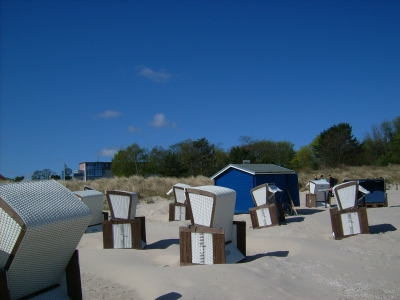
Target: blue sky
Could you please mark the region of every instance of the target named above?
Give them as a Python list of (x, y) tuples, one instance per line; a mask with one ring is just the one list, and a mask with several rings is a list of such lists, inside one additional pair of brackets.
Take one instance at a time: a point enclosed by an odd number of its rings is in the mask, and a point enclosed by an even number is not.
[(71, 0), (37, 1), (1, 0), (1, 15), (0, 174), (6, 177), (29, 176), (36, 170), (50, 169), (60, 174), (64, 163), (75, 171), (83, 161), (111, 161), (115, 152), (134, 143), (150, 149), (156, 146), (167, 147), (190, 138), (195, 140), (203, 137), (225, 149), (239, 145), (240, 136), (293, 142), (296, 150), (309, 143), (321, 132), (338, 123), (347, 122), (352, 126), (354, 136), (361, 140), (372, 126), (400, 115), (400, 1), (176, 1), (77, 1)]

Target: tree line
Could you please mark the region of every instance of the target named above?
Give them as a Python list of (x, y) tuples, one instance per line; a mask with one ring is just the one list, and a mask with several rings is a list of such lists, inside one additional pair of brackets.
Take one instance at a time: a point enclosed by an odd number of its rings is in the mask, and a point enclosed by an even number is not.
[(288, 141), (258, 140), (248, 136), (239, 137), (240, 145), (232, 147), (225, 151), (217, 145), (211, 143), (204, 137), (197, 140), (189, 139), (173, 145), (165, 149), (159, 146), (149, 149), (141, 147), (136, 143), (118, 151), (112, 159), (112, 173), (116, 176), (130, 176), (134, 175), (143, 176), (156, 175), (172, 177), (181, 177), (202, 175), (211, 176), (230, 163), (239, 164), (248, 159), (253, 164), (274, 164), (298, 171), (306, 169), (317, 169), (323, 167), (333, 167), (371, 165), (384, 166), (390, 164), (400, 164), (400, 116), (391, 121), (385, 121), (378, 125), (373, 126), (371, 132), (366, 134), (362, 141), (358, 141), (352, 134), (352, 127), (347, 123), (342, 123), (335, 125), (321, 132), (309, 145), (303, 146), (297, 151), (294, 150), (294, 144)]

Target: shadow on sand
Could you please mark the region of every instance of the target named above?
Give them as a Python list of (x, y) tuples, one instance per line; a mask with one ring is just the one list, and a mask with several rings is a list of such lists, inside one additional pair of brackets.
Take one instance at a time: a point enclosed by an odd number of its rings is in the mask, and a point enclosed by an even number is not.
[(326, 209), (311, 208), (307, 208), (305, 209), (297, 209), (297, 212), (301, 215), (311, 215), (317, 213), (323, 212)]
[(304, 222), (302, 221), (304, 221), (304, 217), (302, 216), (296, 216), (292, 217), (286, 217), (286, 221), (279, 224), (282, 225), (286, 225), (290, 223)]
[(380, 224), (376, 225), (373, 225), (369, 226), (370, 232), (370, 234), (376, 234), (385, 233), (391, 231), (396, 231), (397, 229), (397, 228), (390, 224)]
[(157, 300), (174, 300), (179, 299), (183, 296), (180, 294), (175, 292), (172, 292), (165, 294), (154, 299)]
[(146, 246), (146, 249), (165, 249), (174, 244), (179, 245), (179, 239), (165, 239), (153, 243)]
[(246, 263), (251, 262), (260, 258), (265, 257), (272, 257), (270, 256), (277, 257), (287, 257), (289, 253), (289, 251), (276, 251), (274, 252), (263, 253), (259, 254), (245, 256), (247, 257), (240, 263)]

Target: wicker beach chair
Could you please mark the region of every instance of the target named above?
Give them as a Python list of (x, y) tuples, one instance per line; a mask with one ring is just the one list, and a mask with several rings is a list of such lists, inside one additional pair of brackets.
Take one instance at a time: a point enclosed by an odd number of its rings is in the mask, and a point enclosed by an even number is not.
[(357, 203), (358, 199), (357, 199), (359, 188), (357, 180), (340, 184), (333, 187), (333, 191), (338, 206), (330, 209), (331, 222), (332, 226), (333, 236), (337, 239), (362, 233), (370, 233), (369, 228), (366, 207), (358, 207)]
[(305, 206), (308, 207), (324, 207), (326, 208), (330, 206), (330, 183), (324, 180), (312, 180), (307, 183), (309, 190), (309, 191), (306, 195), (306, 201)]
[(0, 299), (7, 299), (33, 298), (36, 299), (82, 299), (78, 252), (76, 248), (91, 219), (91, 213), (88, 207), (66, 188), (58, 182), (51, 180), (49, 181), (27, 182), (0, 185)]
[(135, 193), (127, 191), (121, 191), (116, 190), (112, 191), (106, 191), (107, 199), (111, 215), (110, 220), (103, 221), (103, 247), (106, 249), (110, 248), (119, 249), (127, 248), (138, 249), (143, 249), (146, 244), (145, 217), (136, 217), (136, 211), (138, 199), (138, 195)]
[(191, 220), (191, 212), (187, 205), (186, 200), (185, 189), (192, 187), (189, 185), (180, 183), (176, 183), (172, 188), (167, 194), (168, 195), (172, 193), (174, 194), (174, 203), (170, 203), (169, 206), (169, 221)]
[(75, 191), (73, 192), (77, 197), (81, 199), (82, 202), (86, 204), (91, 211), (92, 215), (92, 218), (90, 224), (89, 222), (89, 226), (97, 225), (102, 223), (103, 221), (108, 219), (108, 215), (107, 213), (103, 213), (103, 208), (104, 194), (100, 192), (95, 190), (91, 190), (87, 189), (88, 190), (79, 191)]
[(192, 213), (191, 225), (187, 227), (180, 227), (180, 236), (181, 264), (206, 264), (229, 263), (235, 263), (245, 258), (246, 252), (245, 231), (246, 227), (245, 222), (233, 221), (234, 210), (236, 199), (236, 191), (224, 187), (214, 186), (201, 186), (201, 187), (186, 188), (186, 198)]
[(277, 192), (278, 193), (283, 191), (274, 184), (269, 184), (265, 183), (257, 186), (249, 191), (252, 197), (255, 207), (249, 208), (250, 216), (252, 221), (253, 229), (255, 229), (279, 225), (279, 222), (285, 222), (285, 217), (281, 203), (276, 201), (275, 197)]

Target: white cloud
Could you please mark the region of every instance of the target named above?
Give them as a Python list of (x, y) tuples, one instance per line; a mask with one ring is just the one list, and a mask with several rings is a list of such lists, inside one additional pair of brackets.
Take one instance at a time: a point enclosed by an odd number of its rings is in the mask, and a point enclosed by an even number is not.
[(128, 132), (139, 132), (142, 130), (140, 128), (132, 127), (134, 126), (129, 126), (128, 128)]
[(151, 125), (158, 128), (164, 127), (168, 125), (168, 121), (164, 115), (163, 113), (159, 113), (154, 116), (152, 122), (151, 120)]
[(140, 75), (149, 79), (153, 81), (158, 83), (167, 81), (170, 77), (171, 79), (171, 74), (166, 72), (163, 70), (162, 70), (159, 72), (154, 71), (149, 68), (142, 67), (138, 67), (139, 73)]
[(99, 118), (114, 118), (118, 117), (121, 113), (122, 112), (108, 110), (103, 113), (100, 113), (96, 116)]
[(98, 156), (101, 157), (107, 156), (109, 157), (113, 157), (119, 150), (119, 148), (118, 147), (114, 147), (112, 148), (104, 148), (99, 151)]

